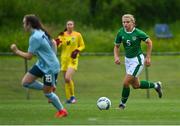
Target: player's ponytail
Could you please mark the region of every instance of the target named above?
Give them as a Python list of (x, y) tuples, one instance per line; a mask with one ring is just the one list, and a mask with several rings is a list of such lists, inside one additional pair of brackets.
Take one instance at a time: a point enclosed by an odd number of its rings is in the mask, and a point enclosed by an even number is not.
[(65, 31), (67, 31), (67, 28), (65, 28), (63, 32), (62, 30), (58, 35), (63, 36)]
[(48, 38), (51, 39), (51, 36), (50, 35), (44, 27), (39, 18), (33, 14), (28, 14), (30, 15), (25, 15), (24, 17), (26, 21), (26, 24), (30, 24), (32, 28), (36, 29), (40, 29), (43, 30)]

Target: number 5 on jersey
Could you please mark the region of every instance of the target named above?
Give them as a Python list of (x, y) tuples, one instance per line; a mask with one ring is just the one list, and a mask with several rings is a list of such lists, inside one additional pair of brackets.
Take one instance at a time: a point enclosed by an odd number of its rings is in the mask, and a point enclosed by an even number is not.
[(131, 46), (131, 41), (129, 40), (126, 41), (127, 46)]

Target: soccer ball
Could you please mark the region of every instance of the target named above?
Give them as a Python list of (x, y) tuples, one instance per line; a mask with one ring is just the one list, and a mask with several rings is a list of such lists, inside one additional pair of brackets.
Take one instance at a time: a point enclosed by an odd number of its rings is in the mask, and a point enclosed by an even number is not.
[(108, 110), (111, 106), (111, 100), (110, 102), (109, 98), (105, 97), (100, 97), (97, 101), (97, 107), (101, 110)]

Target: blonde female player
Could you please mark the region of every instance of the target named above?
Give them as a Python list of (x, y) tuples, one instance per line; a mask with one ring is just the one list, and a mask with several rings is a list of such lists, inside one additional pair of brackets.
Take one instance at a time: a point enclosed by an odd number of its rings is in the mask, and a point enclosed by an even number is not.
[(65, 32), (61, 32), (56, 40), (57, 46), (60, 47), (61, 47), (61, 63), (62, 67), (61, 68), (61, 72), (62, 70), (64, 74), (65, 86), (65, 91), (67, 102), (67, 103), (71, 104), (72, 103), (76, 103), (76, 100), (74, 90), (74, 83), (72, 79), (73, 74), (74, 74), (77, 69), (78, 65), (78, 60), (79, 54), (85, 47), (83, 39), (80, 33), (75, 31), (74, 30), (74, 21), (70, 21), (72, 20), (66, 22), (66, 27), (64, 31)]
[[(40, 21), (40, 20), (37, 16), (30, 14), (32, 15), (25, 15), (23, 20), (23, 24), (25, 31), (32, 33), (29, 39), (29, 44), (28, 51), (24, 52), (18, 49), (16, 45), (14, 44), (11, 45), (11, 50), (17, 55), (21, 57), (29, 60), (32, 59), (33, 55), (36, 55), (38, 60), (34, 66), (25, 74), (22, 80), (22, 84), (25, 88), (29, 88), (37, 90), (43, 90), (45, 96), (49, 99), (50, 99), (52, 104), (58, 111), (55, 116), (60, 118), (63, 117), (67, 116), (68, 113), (61, 103), (58, 96), (53, 92), (52, 93), (52, 89), (53, 85), (55, 85), (58, 73), (60, 69), (59, 61), (58, 60), (54, 51), (54, 46), (52, 45), (55, 45), (51, 40), (50, 36), (47, 31), (43, 28), (43, 26)], [(37, 81), (37, 78), (43, 78), (44, 83), (42, 84), (41, 82)]]
[[(119, 30), (115, 39), (114, 54), (114, 60), (115, 64), (119, 65), (120, 64), (119, 51), (119, 47), (122, 42), (125, 50), (125, 59), (126, 75), (124, 79), (123, 84), (122, 97), (119, 106), (119, 108), (123, 109), (127, 106), (125, 104), (129, 96), (130, 92), (130, 85), (135, 89), (143, 89), (154, 88), (157, 92), (160, 99), (162, 96), (161, 82), (156, 82), (154, 83), (146, 81), (139, 81), (139, 79), (138, 77), (142, 70), (144, 66), (144, 63), (146, 66), (150, 66), (151, 64), (151, 58), (152, 42), (150, 38), (141, 30), (135, 27), (135, 19), (133, 15), (129, 14), (126, 14), (122, 16), (122, 23), (123, 27)], [(141, 49), (141, 41), (144, 41), (147, 46), (147, 49), (146, 56), (145, 58)]]

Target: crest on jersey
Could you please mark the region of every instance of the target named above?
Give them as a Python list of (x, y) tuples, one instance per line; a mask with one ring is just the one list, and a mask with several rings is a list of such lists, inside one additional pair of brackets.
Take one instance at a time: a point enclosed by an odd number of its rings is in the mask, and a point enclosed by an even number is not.
[(135, 36), (133, 36), (132, 39), (134, 41), (138, 38)]
[(72, 37), (71, 41), (72, 39), (72, 42), (75, 42), (75, 37)]

